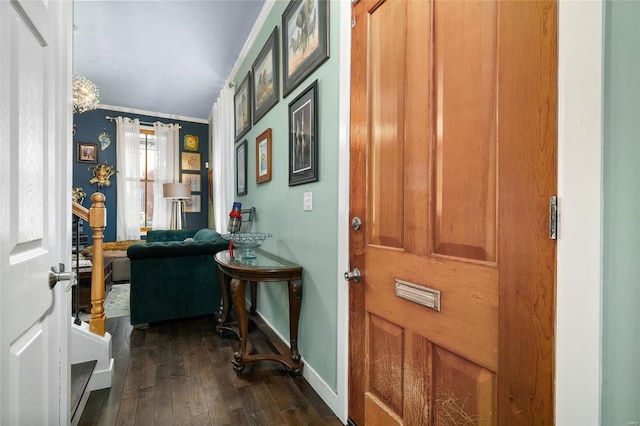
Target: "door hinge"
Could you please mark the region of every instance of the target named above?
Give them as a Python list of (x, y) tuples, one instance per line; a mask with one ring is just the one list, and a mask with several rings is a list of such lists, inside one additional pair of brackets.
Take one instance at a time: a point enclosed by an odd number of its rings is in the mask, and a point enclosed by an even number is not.
[(558, 222), (557, 224), (558, 214), (558, 203), (557, 196), (551, 196), (549, 200), (549, 238), (553, 240), (557, 240), (557, 230)]
[(355, 16), (352, 16), (351, 24), (352, 28), (355, 28), (356, 24), (356, 20)]

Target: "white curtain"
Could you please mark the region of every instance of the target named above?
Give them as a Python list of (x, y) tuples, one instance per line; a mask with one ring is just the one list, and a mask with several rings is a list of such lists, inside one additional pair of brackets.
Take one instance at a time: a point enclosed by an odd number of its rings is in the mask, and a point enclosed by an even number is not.
[(153, 125), (156, 138), (156, 148), (155, 152), (157, 156), (153, 188), (154, 198), (153, 229), (168, 229), (170, 224), (171, 208), (170, 201), (163, 198), (163, 184), (168, 183), (179, 182), (178, 162), (179, 136), (179, 125), (175, 124), (164, 124), (156, 121)]
[(140, 123), (138, 119), (132, 119), (121, 117), (115, 119), (117, 128), (116, 143), (116, 158), (118, 170), (117, 177), (117, 224), (116, 231), (118, 240), (140, 240), (140, 206), (142, 194), (142, 189), (140, 183), (141, 176), (139, 146)]
[(234, 126), (233, 91), (226, 83), (213, 107), (213, 134), (212, 147), (213, 159), (212, 163), (213, 171), (213, 195), (214, 221), (216, 230), (221, 233), (226, 232), (229, 211), (231, 210), (234, 199), (235, 165)]

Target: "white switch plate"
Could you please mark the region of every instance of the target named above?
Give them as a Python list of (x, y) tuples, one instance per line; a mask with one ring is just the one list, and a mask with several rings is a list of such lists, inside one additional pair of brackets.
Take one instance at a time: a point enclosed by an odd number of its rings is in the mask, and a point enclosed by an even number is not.
[(312, 211), (313, 205), (313, 193), (311, 192), (306, 192), (304, 193), (303, 206), (303, 210), (306, 211)]

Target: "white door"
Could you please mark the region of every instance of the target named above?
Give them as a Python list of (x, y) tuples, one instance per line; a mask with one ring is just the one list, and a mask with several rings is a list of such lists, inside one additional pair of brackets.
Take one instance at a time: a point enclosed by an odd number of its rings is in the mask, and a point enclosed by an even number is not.
[(29, 0), (0, 1), (0, 345), (0, 425), (32, 425), (65, 424), (69, 423), (69, 332), (71, 323), (69, 293), (64, 292), (68, 282), (62, 281), (50, 290), (48, 279), (50, 267), (62, 263), (70, 266), (71, 178), (70, 174), (71, 122), (71, 77), (72, 3), (65, 1)]

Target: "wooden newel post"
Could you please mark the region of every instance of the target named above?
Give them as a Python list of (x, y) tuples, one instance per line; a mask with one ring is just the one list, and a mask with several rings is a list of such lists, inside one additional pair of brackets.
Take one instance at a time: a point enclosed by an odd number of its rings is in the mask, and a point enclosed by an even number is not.
[(105, 296), (104, 291), (104, 266), (103, 243), (106, 210), (104, 205), (105, 197), (102, 193), (97, 192), (91, 195), (91, 199), (93, 204), (89, 210), (89, 224), (93, 231), (93, 243), (94, 247), (92, 261), (91, 292), (91, 300), (92, 306), (89, 327), (90, 331), (101, 336), (105, 335), (105, 326), (104, 303)]

